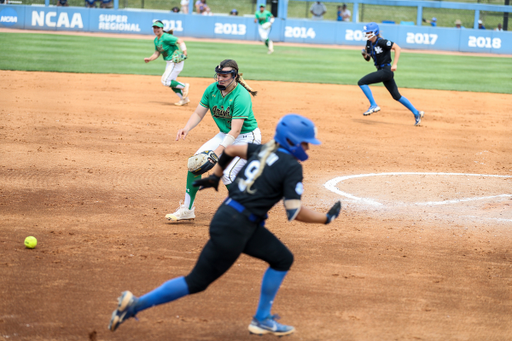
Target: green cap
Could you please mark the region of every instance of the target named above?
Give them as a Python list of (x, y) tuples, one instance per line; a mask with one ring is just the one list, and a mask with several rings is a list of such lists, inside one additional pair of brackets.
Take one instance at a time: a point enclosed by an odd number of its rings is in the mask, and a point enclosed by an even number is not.
[(162, 28), (165, 26), (160, 22), (154, 22), (152, 26), (154, 27), (158, 27)]

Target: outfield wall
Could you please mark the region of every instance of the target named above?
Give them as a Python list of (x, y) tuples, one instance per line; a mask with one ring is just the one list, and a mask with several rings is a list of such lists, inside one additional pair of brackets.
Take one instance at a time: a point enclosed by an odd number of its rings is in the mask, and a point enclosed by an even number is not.
[[(168, 11), (122, 10), (104, 9), (89, 9), (74, 7), (56, 7), (0, 5), (0, 27), (27, 29), (60, 31), (100, 32), (144, 34), (153, 35), (151, 24), (154, 19), (161, 19), (165, 25), (165, 29), (174, 28), (175, 35), (202, 38), (216, 38), (240, 40), (259, 40), (258, 29), (252, 17), (208, 16), (176, 14)], [(501, 54), (512, 54), (512, 32), (502, 32), (487, 30), (463, 29), (405, 25), (380, 24), (381, 33), (385, 38), (395, 42), (403, 48), (469, 52), (481, 52)], [(353, 45), (364, 45), (363, 24), (327, 21), (316, 21), (305, 19), (276, 19), (272, 27), (270, 39), (280, 42), (296, 42), (314, 44)]]

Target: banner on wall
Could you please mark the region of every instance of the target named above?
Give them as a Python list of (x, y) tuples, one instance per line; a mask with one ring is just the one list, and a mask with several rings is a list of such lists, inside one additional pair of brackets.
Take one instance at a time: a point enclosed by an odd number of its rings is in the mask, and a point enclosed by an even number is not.
[[(252, 17), (206, 16), (177, 14), (172, 12), (101, 9), (92, 9), (68, 7), (18, 6), (5, 5), (0, 7), (0, 27), (32, 29), (143, 34), (153, 35), (152, 22), (158, 19), (163, 21), (165, 31), (173, 29), (176, 36), (259, 41), (258, 26)], [(502, 32), (487, 30), (447, 28), (424, 26), (379, 24), (383, 36), (404, 48), (470, 52), (483, 52), (501, 54), (512, 54), (512, 32)], [(269, 38), (277, 42), (294, 42), (310, 44), (354, 45), (364, 46), (365, 42), (363, 24), (328, 21), (315, 21), (304, 19), (278, 19), (272, 25)]]

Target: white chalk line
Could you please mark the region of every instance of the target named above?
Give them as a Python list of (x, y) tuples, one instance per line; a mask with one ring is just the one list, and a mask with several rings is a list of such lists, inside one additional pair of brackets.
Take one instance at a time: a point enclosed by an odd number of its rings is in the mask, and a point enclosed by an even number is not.
[[(339, 190), (336, 186), (341, 182), (351, 179), (378, 176), (403, 175), (437, 175), (460, 176), (475, 176), (482, 177), (505, 178), (512, 178), (512, 175), (499, 175), (479, 174), (457, 173), (441, 173), (413, 172), (390, 172), (386, 173), (375, 173), (351, 175), (338, 177), (328, 181), (323, 185), (326, 189), (349, 199), (355, 202), (375, 206), (385, 206), (384, 204), (370, 198), (366, 198), (358, 197), (349, 193)], [(486, 200), (507, 197), (512, 197), (512, 194), (500, 194), (498, 195), (479, 197), (465, 198), (449, 200), (411, 203), (395, 203), (394, 206), (397, 204), (401, 206), (434, 206), (455, 204), (465, 202), (481, 200)], [(512, 219), (492, 218), (486, 218), (501, 221), (512, 221)]]

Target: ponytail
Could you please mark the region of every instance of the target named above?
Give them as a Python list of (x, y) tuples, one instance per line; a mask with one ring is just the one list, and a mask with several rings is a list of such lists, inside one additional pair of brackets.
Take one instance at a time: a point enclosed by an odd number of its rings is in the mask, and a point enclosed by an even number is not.
[(278, 149), (279, 145), (275, 140), (271, 140), (263, 146), (262, 150), (258, 154), (260, 162), (260, 166), (257, 173), (255, 175), (250, 181), (247, 181), (240, 179), (241, 183), (246, 186), (246, 190), (249, 194), (253, 194), (257, 191), (250, 188), (262, 173), (266, 165), (266, 162), (268, 158), (274, 151)]

